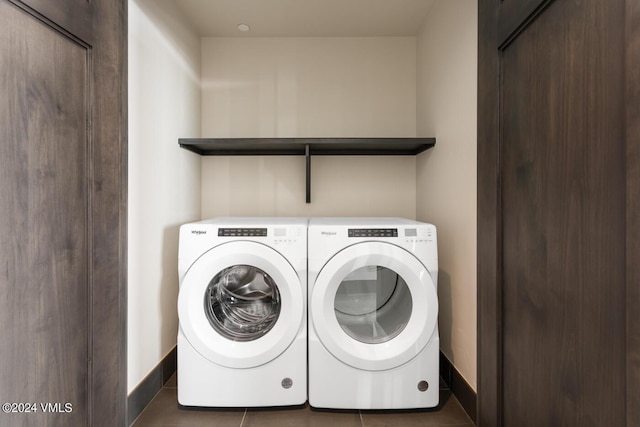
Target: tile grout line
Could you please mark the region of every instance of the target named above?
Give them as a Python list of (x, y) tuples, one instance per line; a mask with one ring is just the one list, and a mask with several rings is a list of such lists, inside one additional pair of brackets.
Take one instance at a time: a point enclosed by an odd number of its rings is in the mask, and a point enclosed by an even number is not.
[(243, 413), (243, 416), (239, 427), (243, 427), (245, 418), (246, 417), (247, 409), (246, 407)]
[(358, 410), (359, 417), (360, 419), (361, 427), (364, 427), (364, 423), (361, 410)]

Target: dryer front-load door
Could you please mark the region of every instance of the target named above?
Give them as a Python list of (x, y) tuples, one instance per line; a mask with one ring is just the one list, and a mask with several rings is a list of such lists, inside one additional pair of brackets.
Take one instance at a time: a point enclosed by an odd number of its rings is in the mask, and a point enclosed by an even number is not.
[(295, 270), (283, 256), (273, 249), (260, 243), (247, 241), (233, 241), (212, 248), (195, 261), (186, 273), (180, 285), (178, 301), (178, 312), (180, 327), (190, 344), (203, 356), (214, 363), (233, 368), (247, 368), (262, 365), (278, 357), (294, 340), (302, 324), (304, 308), (304, 297), (301, 282)]
[(438, 305), (436, 287), (427, 268), (413, 255), (400, 247), (382, 242), (364, 242), (345, 248), (329, 260), (321, 270), (314, 284), (309, 303), (312, 322), (320, 341), (334, 357), (355, 368), (369, 370), (387, 370), (404, 364), (421, 352), (437, 328)]

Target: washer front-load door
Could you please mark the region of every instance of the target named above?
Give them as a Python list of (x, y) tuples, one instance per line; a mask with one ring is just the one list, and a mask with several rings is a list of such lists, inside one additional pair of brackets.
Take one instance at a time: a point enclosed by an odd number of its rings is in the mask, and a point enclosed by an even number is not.
[(390, 369), (404, 364), (420, 353), (428, 342), (437, 326), (438, 303), (436, 289), (429, 271), (415, 256), (398, 246), (381, 242), (365, 242), (350, 246), (339, 252), (324, 265), (315, 282), (310, 300), (310, 310), (313, 326), (321, 342), (334, 357), (355, 368), (374, 371)]
[(294, 340), (302, 324), (304, 301), (302, 286), (295, 270), (283, 256), (273, 249), (257, 242), (233, 241), (212, 248), (196, 260), (186, 273), (180, 285), (178, 301), (178, 314), (181, 328), (190, 344), (204, 357), (213, 362), (230, 368), (247, 368), (262, 365), (278, 357)]

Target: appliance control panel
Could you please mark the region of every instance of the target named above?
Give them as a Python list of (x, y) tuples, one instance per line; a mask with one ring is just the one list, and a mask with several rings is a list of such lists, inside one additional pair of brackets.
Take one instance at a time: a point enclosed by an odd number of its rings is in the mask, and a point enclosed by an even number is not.
[(284, 250), (289, 251), (294, 250), (297, 252), (303, 253), (306, 249), (305, 229), (301, 227), (286, 227), (270, 226), (266, 227), (256, 226), (254, 227), (223, 227), (217, 228), (217, 236), (232, 240), (237, 239), (245, 239), (259, 241), (271, 245), (279, 250)]
[(407, 242), (430, 242), (434, 240), (434, 229), (430, 227), (420, 227), (418, 228), (408, 228), (404, 229), (404, 237)]
[(218, 237), (267, 237), (267, 228), (218, 228)]
[(299, 228), (294, 227), (290, 228), (281, 228), (277, 227), (273, 229), (273, 242), (278, 245), (279, 244), (294, 244), (300, 241), (301, 235), (304, 230)]
[(398, 229), (396, 228), (349, 228), (348, 231), (348, 237), (353, 238), (361, 238), (384, 237), (398, 237)]

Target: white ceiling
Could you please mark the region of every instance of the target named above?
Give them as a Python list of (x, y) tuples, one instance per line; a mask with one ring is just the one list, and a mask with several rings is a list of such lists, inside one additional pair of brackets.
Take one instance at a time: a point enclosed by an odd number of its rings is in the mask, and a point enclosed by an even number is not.
[[(174, 0), (199, 35), (205, 37), (305, 37), (396, 36), (416, 36), (433, 0)], [(249, 25), (251, 30), (247, 32), (240, 32), (236, 27), (242, 23)]]

